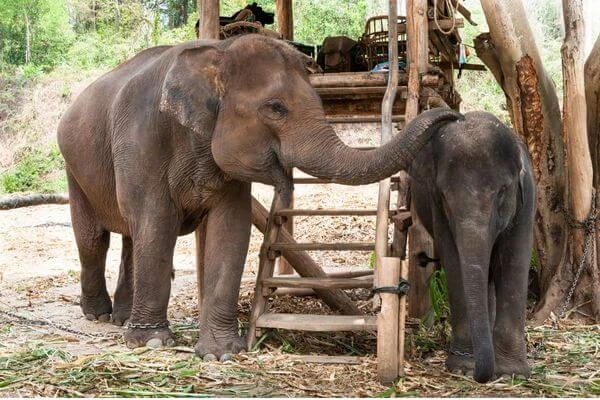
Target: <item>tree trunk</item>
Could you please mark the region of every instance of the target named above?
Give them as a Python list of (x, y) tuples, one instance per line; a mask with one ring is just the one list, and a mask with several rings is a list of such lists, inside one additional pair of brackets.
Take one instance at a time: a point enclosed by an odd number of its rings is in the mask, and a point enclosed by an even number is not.
[[(566, 141), (570, 207), (572, 217), (577, 221), (584, 221), (592, 211), (593, 185), (593, 172), (587, 135), (587, 113), (585, 101), (584, 60), (583, 55), (584, 35), (583, 0), (563, 0), (563, 13), (565, 25), (565, 38), (561, 51), (563, 67), (564, 92), (563, 109), (563, 135)], [(599, 298), (593, 299), (591, 287), (597, 286), (598, 282), (594, 282), (592, 270), (597, 270), (595, 241), (593, 232), (588, 232), (579, 228), (572, 228), (570, 232), (569, 250), (570, 262), (564, 268), (570, 268), (573, 275), (571, 288), (575, 288), (572, 300), (572, 306), (587, 305), (585, 309), (590, 309), (595, 317), (600, 317)], [(571, 300), (569, 292), (564, 306)]]
[(181, 3), (181, 23), (183, 26), (187, 25), (188, 21), (188, 0), (182, 0)]
[[(600, 36), (599, 36), (585, 64), (585, 79), (587, 114), (587, 131), (593, 169), (593, 182), (596, 195), (600, 192)], [(595, 264), (590, 264), (589, 278), (591, 278), (592, 289), (591, 293), (592, 305), (592, 309), (598, 322), (598, 315), (600, 315), (600, 269), (596, 258)], [(600, 246), (600, 235), (596, 232), (596, 257)]]
[(508, 107), (514, 129), (527, 145), (532, 159), (537, 192), (537, 210), (535, 218), (534, 230), (542, 299), (538, 306), (534, 323), (543, 321), (551, 311), (556, 310), (566, 293), (566, 288), (571, 281), (571, 273), (565, 273), (563, 266), (566, 261), (568, 230), (563, 210), (564, 204), (566, 174), (564, 165), (564, 147), (561, 130), (560, 109), (555, 86), (544, 70), (521, 0), (507, 0), (500, 2), (489, 0), (480, 0), (490, 31), (477, 37), (475, 43), (477, 54), (491, 71), (505, 93)]

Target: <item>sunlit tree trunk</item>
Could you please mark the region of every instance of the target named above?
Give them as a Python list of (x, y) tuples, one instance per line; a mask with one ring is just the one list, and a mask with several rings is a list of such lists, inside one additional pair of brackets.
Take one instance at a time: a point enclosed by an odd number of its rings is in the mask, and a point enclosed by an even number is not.
[[(600, 35), (596, 41), (594, 46), (586, 61), (584, 70), (586, 95), (587, 113), (587, 128), (588, 138), (594, 175), (593, 180), (596, 196), (600, 195)], [(592, 286), (592, 309), (597, 317), (600, 313), (600, 269), (597, 258), (596, 263), (591, 265), (589, 276)], [(596, 257), (598, 257), (598, 249), (600, 249), (600, 234), (596, 231)], [(596, 200), (598, 205), (598, 197)]]
[[(584, 74), (584, 33), (583, 0), (562, 0), (565, 26), (565, 38), (561, 51), (563, 66), (564, 96), (563, 103), (563, 131), (567, 152), (567, 163), (568, 173), (570, 214), (578, 221), (584, 221), (589, 215), (592, 208), (593, 188), (593, 171), (588, 142), (587, 127), (587, 117)], [(573, 274), (573, 285), (576, 285), (573, 293), (572, 306), (588, 305), (598, 304), (598, 299), (594, 300), (591, 288), (597, 284), (592, 277), (593, 269), (597, 270), (595, 241), (592, 233), (578, 228), (573, 228), (570, 232), (570, 263)], [(600, 308), (590, 310), (596, 317), (600, 317)], [(588, 310), (594, 307), (583, 307)]]

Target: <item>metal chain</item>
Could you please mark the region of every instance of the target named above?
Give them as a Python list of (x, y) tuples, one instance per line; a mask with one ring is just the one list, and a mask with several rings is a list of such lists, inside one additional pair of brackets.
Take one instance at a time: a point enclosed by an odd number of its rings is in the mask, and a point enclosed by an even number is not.
[(450, 354), (458, 356), (467, 357), (472, 357), (473, 355), (472, 353), (459, 351), (460, 350), (454, 350), (450, 349), (449, 352)]
[(169, 320), (161, 322), (152, 324), (146, 323), (134, 323), (128, 322), (127, 327), (129, 329), (157, 329), (167, 327), (170, 325)]
[(567, 309), (571, 301), (580, 277), (586, 264), (586, 260), (592, 247), (592, 245), (596, 230), (597, 213), (596, 204), (596, 195), (595, 191), (592, 195), (590, 212), (587, 218), (582, 221), (578, 221), (571, 216), (564, 208), (563, 211), (566, 215), (568, 224), (572, 228), (584, 230), (586, 235), (585, 238), (584, 251), (579, 263), (576, 273), (558, 318), (564, 318)]
[(78, 330), (68, 327), (68, 326), (52, 322), (53, 321), (32, 318), (27, 316), (21, 315), (8, 311), (4, 310), (0, 310), (0, 316), (2, 315), (10, 318), (14, 320), (18, 320), (22, 325), (31, 326), (35, 325), (40, 326), (47, 326), (66, 332), (79, 336), (83, 336), (88, 337), (95, 338), (114, 339), (121, 338), (122, 334), (111, 334), (91, 333)]

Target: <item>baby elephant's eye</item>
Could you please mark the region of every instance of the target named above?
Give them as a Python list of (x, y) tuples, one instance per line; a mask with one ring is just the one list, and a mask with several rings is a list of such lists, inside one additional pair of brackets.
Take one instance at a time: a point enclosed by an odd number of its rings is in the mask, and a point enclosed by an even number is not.
[(274, 120), (279, 120), (283, 118), (288, 114), (288, 110), (282, 101), (278, 99), (273, 99), (266, 102), (262, 105), (260, 109), (260, 113), (269, 119)]

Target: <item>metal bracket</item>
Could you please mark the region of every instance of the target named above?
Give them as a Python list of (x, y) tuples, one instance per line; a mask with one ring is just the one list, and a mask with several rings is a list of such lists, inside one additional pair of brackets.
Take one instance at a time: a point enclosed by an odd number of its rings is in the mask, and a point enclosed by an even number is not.
[(396, 294), (400, 296), (404, 296), (408, 294), (411, 285), (407, 280), (401, 279), (397, 287), (392, 286), (378, 287), (372, 289), (373, 294), (383, 293), (387, 293)]

